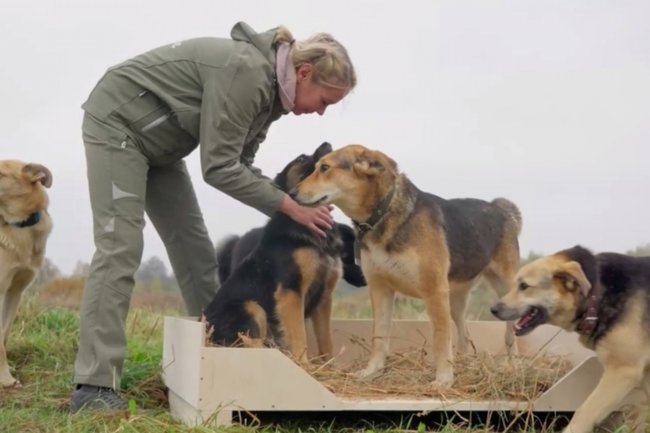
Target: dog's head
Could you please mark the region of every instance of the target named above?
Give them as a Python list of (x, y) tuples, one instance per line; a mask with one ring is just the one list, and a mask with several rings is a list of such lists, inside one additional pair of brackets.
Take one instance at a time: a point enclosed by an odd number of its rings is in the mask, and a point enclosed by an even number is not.
[(48, 205), (48, 198), (45, 189), (52, 185), (52, 173), (43, 165), (12, 160), (1, 160), (0, 165), (0, 218), (7, 223), (17, 223), (26, 219), (33, 213), (46, 209)]
[(325, 155), (333, 151), (331, 144), (327, 142), (323, 142), (315, 151), (313, 154), (309, 155), (302, 154), (297, 157), (288, 164), (285, 167), (281, 172), (277, 174), (273, 182), (284, 191), (289, 192), (302, 180), (312, 173), (318, 160)]
[(348, 217), (359, 220), (365, 219), (377, 203), (392, 186), (397, 175), (397, 163), (381, 152), (368, 149), (360, 145), (349, 145), (323, 156), (318, 162), (313, 173), (304, 179), (292, 192), (292, 196), (300, 203), (306, 205), (333, 204), (339, 207)]
[(543, 257), (525, 265), (517, 273), (515, 287), (491, 307), (491, 312), (500, 320), (517, 320), (514, 326), (515, 334), (520, 335), (527, 334), (540, 325), (546, 323), (555, 325), (567, 330), (573, 330), (576, 324), (576, 313), (588, 295), (592, 287), (592, 281), (598, 282), (598, 274), (596, 260), (592, 253), (584, 248), (577, 246), (549, 256)]

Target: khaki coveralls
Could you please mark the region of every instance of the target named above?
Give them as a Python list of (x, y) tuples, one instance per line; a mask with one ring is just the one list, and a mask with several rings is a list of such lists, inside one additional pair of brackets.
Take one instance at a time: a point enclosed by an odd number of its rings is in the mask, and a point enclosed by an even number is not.
[(81, 307), (79, 347), (75, 365), (74, 383), (119, 388), (126, 344), (125, 324), (136, 271), (140, 265), (143, 248), (144, 211), (148, 215), (163, 241), (190, 315), (198, 315), (218, 290), (216, 257), (183, 158), (199, 146), (203, 180), (221, 191), (269, 215), (279, 208), (284, 195), (252, 165), (255, 154), (271, 123), (285, 113), (277, 96), (275, 65), (274, 30), (258, 34), (243, 22), (232, 29), (231, 39), (203, 38), (182, 41), (155, 49), (109, 69), (96, 86), (84, 104), (83, 139), (85, 146), (96, 250), (91, 262)]

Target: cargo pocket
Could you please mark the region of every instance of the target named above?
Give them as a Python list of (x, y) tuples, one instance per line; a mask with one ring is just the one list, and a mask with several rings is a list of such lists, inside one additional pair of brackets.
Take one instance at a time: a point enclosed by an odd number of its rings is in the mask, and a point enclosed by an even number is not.
[(129, 126), (159, 110), (163, 110), (166, 106), (161, 100), (149, 91), (143, 90), (139, 94), (117, 108), (109, 115), (123, 124)]
[(197, 145), (195, 138), (182, 128), (178, 122), (175, 115), (167, 105), (154, 95), (147, 91), (143, 91), (135, 98), (124, 104), (113, 112), (112, 116), (126, 125), (130, 133), (135, 135), (139, 148), (148, 158), (151, 165), (165, 165), (178, 161), (190, 153)]

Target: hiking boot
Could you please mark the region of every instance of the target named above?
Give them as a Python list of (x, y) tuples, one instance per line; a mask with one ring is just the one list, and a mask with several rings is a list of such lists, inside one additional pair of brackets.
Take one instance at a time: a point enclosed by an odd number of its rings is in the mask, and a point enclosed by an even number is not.
[(70, 407), (72, 413), (76, 413), (80, 410), (95, 410), (116, 411), (127, 410), (128, 406), (127, 402), (115, 392), (112, 388), (89, 385), (77, 385), (72, 395)]

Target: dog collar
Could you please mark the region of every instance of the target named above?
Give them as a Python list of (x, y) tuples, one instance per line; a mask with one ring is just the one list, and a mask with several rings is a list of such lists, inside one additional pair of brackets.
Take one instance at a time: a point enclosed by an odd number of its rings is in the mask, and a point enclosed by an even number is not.
[(35, 225), (40, 221), (42, 213), (40, 210), (29, 215), (30, 216), (26, 219), (18, 222), (12, 223), (10, 223), (10, 225), (18, 228), (22, 228), (29, 227)]
[(377, 225), (387, 212), (395, 192), (395, 187), (393, 187), (387, 195), (382, 199), (369, 218), (364, 222), (359, 222), (351, 220), (357, 231), (357, 235), (354, 244), (354, 251), (355, 263), (359, 266), (360, 258), (360, 242), (367, 232), (373, 229)]
[(598, 324), (598, 308), (601, 295), (600, 283), (597, 283), (591, 290), (586, 301), (586, 309), (582, 317), (578, 318), (579, 321), (576, 330), (579, 334), (584, 335), (591, 336), (595, 330)]

